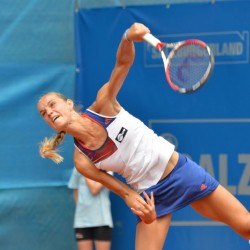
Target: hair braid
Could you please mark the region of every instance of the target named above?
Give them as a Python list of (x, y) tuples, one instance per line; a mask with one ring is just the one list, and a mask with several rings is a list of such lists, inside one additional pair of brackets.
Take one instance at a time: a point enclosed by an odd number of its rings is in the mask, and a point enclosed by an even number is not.
[(63, 157), (59, 154), (58, 155), (58, 150), (56, 149), (63, 140), (66, 133), (64, 131), (60, 131), (62, 132), (59, 132), (54, 136), (50, 138), (47, 138), (47, 137), (41, 142), (40, 149), (40, 153), (41, 157), (46, 158), (48, 158), (52, 160), (56, 163), (58, 164), (62, 162), (63, 161)]

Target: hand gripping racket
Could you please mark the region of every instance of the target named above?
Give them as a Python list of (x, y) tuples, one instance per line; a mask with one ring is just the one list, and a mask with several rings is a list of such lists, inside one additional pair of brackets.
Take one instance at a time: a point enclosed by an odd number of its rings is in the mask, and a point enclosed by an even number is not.
[[(148, 33), (144, 35), (143, 39), (157, 49), (158, 49), (161, 55), (163, 62), (167, 81), (172, 89), (181, 93), (189, 93), (193, 92), (197, 90), (206, 83), (210, 76), (212, 72), (214, 65), (214, 57), (212, 52), (210, 48), (207, 44), (202, 41), (196, 39), (192, 39), (179, 42), (175, 43), (164, 43), (162, 42), (151, 34)], [(171, 51), (167, 54), (167, 51), (170, 47)]]

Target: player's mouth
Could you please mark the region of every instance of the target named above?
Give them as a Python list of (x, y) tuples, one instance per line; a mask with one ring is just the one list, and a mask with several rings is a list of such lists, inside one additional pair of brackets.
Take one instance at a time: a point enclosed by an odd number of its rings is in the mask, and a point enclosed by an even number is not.
[(53, 123), (61, 116), (57, 115), (53, 117), (52, 120)]

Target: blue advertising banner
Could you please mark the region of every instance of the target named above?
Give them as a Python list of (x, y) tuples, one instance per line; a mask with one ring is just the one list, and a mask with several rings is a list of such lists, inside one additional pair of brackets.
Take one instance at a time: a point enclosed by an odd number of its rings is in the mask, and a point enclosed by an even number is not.
[[(228, 2), (172, 5), (168, 8), (164, 5), (99, 9), (80, 9), (76, 15), (77, 83), (77, 100), (87, 107), (93, 102), (97, 91), (108, 79), (115, 62), (115, 55), (120, 40), (125, 30), (135, 22), (141, 22), (148, 26), (154, 35), (165, 42), (175, 42), (185, 39), (194, 38), (202, 40), (209, 44), (215, 54), (215, 67), (212, 75), (207, 84), (194, 94), (184, 95), (175, 92), (167, 85), (161, 59), (158, 52), (145, 42), (135, 43), (136, 55), (134, 64), (119, 94), (118, 99), (121, 104), (126, 109), (139, 118), (156, 132), (174, 143), (178, 151), (187, 155), (200, 164), (217, 179), (248, 208), (250, 208), (250, 136), (249, 132), (250, 124), (249, 105), (250, 107), (249, 63), (250, 1), (238, 2), (232, 1)], [(202, 217), (189, 207), (174, 214), (170, 230), (164, 249), (179, 250), (189, 249), (196, 250), (222, 250), (249, 249), (249, 244), (228, 227), (222, 224)], [(134, 233), (135, 221), (128, 208), (119, 199), (114, 197), (113, 202), (115, 226), (113, 249), (134, 249), (134, 237), (130, 230)]]

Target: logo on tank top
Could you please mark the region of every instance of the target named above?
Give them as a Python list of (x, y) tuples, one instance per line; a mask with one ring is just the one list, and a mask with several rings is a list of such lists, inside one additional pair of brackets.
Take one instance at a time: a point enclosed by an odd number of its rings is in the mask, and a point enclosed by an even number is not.
[(115, 139), (119, 142), (121, 143), (125, 137), (128, 130), (126, 128), (122, 127)]

